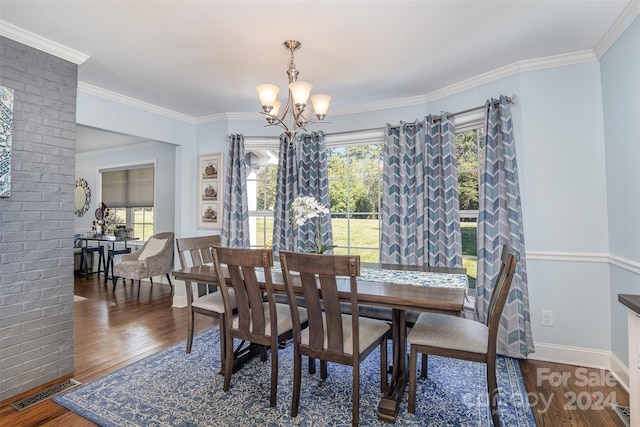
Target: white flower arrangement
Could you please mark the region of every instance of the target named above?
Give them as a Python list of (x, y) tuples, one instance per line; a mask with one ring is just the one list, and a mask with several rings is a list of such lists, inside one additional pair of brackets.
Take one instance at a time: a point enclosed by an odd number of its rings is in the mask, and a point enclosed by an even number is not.
[[(291, 219), (292, 222), (299, 226), (303, 226), (306, 222), (315, 218), (320, 218), (325, 215), (330, 213), (329, 209), (317, 201), (314, 197), (308, 196), (298, 196), (291, 205), (294, 215)], [(321, 254), (336, 247), (335, 245), (324, 245), (322, 242), (322, 221), (319, 219), (316, 225), (316, 236), (317, 242), (310, 252), (313, 253)]]

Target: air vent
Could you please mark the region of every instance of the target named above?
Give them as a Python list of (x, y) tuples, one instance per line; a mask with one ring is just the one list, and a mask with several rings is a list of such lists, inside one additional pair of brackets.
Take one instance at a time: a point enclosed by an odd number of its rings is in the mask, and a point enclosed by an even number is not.
[(71, 389), (82, 384), (74, 379), (70, 379), (50, 387), (44, 390), (22, 399), (11, 404), (14, 409), (20, 411), (52, 397), (56, 395)]

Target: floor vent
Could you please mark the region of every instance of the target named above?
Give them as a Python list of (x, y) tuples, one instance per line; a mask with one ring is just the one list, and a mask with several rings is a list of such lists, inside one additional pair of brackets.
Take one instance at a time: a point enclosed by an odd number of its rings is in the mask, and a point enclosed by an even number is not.
[(614, 410), (625, 425), (627, 427), (631, 426), (630, 425), (630, 408), (626, 406), (614, 405), (612, 405)]
[(81, 384), (81, 383), (74, 379), (70, 379), (58, 384), (52, 386), (44, 390), (22, 399), (11, 404), (14, 409), (20, 411), (38, 403), (75, 387)]

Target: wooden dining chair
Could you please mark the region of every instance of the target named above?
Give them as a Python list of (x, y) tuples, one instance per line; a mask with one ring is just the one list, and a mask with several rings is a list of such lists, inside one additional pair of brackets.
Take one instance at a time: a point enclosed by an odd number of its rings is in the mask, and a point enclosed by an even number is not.
[[(492, 418), (494, 427), (500, 427), (497, 405), (498, 392), (496, 376), (496, 358), (497, 336), (499, 323), (516, 269), (517, 259), (509, 245), (504, 245), (502, 250), (501, 265), (489, 302), (487, 324), (482, 323), (466, 318), (434, 313), (421, 313), (407, 337), (410, 347), (408, 412), (415, 413), (417, 370), (417, 353), (481, 362), (486, 364), (487, 387)], [(421, 376), (426, 379), (427, 373), (427, 359), (423, 358)]]
[[(352, 426), (359, 425), (359, 365), (376, 347), (380, 347), (380, 370), (381, 392), (387, 391), (387, 357), (386, 336), (391, 327), (386, 322), (358, 316), (358, 289), (357, 278), (360, 274), (360, 257), (356, 255), (319, 255), (288, 252), (282, 251), (279, 256), (290, 307), (296, 307), (296, 295), (302, 293), (308, 316), (308, 328), (303, 331), (301, 320), (294, 309), (291, 313), (293, 320), (294, 364), (294, 387), (292, 397), (291, 417), (297, 417), (300, 398), (302, 356), (352, 366)], [(338, 276), (348, 276), (350, 294), (349, 301), (352, 315), (342, 314), (338, 292)]]
[[(232, 301), (227, 286), (220, 286), (225, 308), (224, 314), (226, 327), (225, 334), (224, 381), (223, 390), (228, 392), (234, 365), (234, 355), (241, 352), (233, 349), (233, 338), (261, 346), (261, 360), (266, 361), (264, 346), (271, 348), (271, 376), (270, 407), (276, 406), (278, 375), (278, 342), (292, 338), (292, 313), (294, 311), (297, 319), (306, 322), (307, 310), (296, 306), (291, 311), (288, 304), (275, 303), (271, 270), (273, 266), (273, 255), (271, 250), (261, 249), (245, 249), (212, 247), (212, 252), (218, 283), (229, 283), (234, 292), (238, 314), (232, 319)], [(222, 267), (223, 263), (228, 273), (228, 280)], [(266, 301), (263, 299), (266, 290)], [(260, 287), (263, 282), (264, 288)]]
[[(194, 317), (196, 313), (218, 319), (221, 332), (225, 329), (225, 318), (222, 314), (224, 313), (225, 309), (221, 293), (216, 291), (205, 294), (211, 284), (204, 284), (202, 291), (203, 295), (200, 295), (200, 289), (195, 297), (191, 281), (186, 282), (187, 303), (189, 312), (189, 316), (186, 346), (186, 353), (190, 354), (192, 346), (194, 331)], [(220, 245), (221, 241), (219, 234), (210, 236), (192, 237), (176, 239), (176, 243), (181, 269), (200, 266), (208, 264), (213, 265), (213, 260), (211, 252), (211, 248)], [(222, 332), (220, 335), (220, 357), (223, 361), (225, 353), (223, 334)], [(235, 296), (231, 290), (229, 294), (231, 305), (235, 310)]]

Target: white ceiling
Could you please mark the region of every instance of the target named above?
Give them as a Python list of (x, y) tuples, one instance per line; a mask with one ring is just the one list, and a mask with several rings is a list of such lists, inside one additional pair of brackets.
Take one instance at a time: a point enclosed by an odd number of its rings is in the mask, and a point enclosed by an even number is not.
[(195, 118), (224, 113), (254, 113), (260, 109), (254, 86), (267, 81), (285, 88), (288, 53), (281, 45), (284, 40), (293, 38), (302, 41), (302, 49), (295, 54), (301, 79), (315, 83), (314, 92), (333, 94), (332, 111), (348, 111), (367, 105), (425, 95), (474, 76), (523, 60), (594, 49), (630, 2), (626, 0), (508, 1), (240, 1), (152, 1), (125, 1), (103, 0), (66, 1), (0, 0), (0, 20), (88, 55), (89, 59), (79, 67), (79, 82), (120, 94)]

